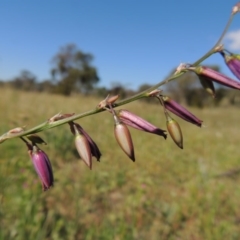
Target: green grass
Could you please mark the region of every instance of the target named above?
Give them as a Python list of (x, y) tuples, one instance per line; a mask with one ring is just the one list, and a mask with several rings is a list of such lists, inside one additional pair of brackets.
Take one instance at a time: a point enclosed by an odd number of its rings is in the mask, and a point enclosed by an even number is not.
[[(205, 127), (199, 128), (175, 117), (181, 126), (184, 137), (184, 150), (179, 149), (173, 142), (169, 136), (166, 141), (161, 137), (130, 129), (135, 147), (136, 162), (134, 163), (126, 156), (118, 146), (113, 133), (113, 120), (110, 114), (105, 112), (82, 119), (78, 121), (97, 143), (103, 155), (100, 162), (93, 161), (93, 170), (89, 170), (86, 166), (76, 155), (74, 147), (74, 139), (67, 125), (52, 129), (40, 134), (49, 145), (42, 147), (47, 153), (52, 163), (56, 180), (54, 188), (46, 192), (41, 193), (41, 185), (26, 151), (26, 146), (18, 139), (9, 140), (0, 145), (0, 239), (37, 239), (57, 240), (76, 239), (84, 240), (99, 239), (129, 240), (136, 239), (172, 239), (199, 240), (240, 239), (240, 179), (238, 172), (219, 177), (217, 175), (240, 168), (240, 130), (239, 126), (240, 116), (238, 108), (223, 107), (200, 110), (190, 109), (193, 113), (203, 120)], [(3, 133), (12, 128), (23, 126), (29, 128), (41, 123), (59, 112), (66, 113), (78, 113), (89, 110), (95, 107), (101, 99), (78, 96), (70, 98), (44, 94), (15, 92), (7, 89), (0, 89), (1, 103), (0, 101), (1, 117), (0, 131)], [(161, 128), (166, 129), (164, 116), (160, 105), (151, 105), (141, 102), (136, 102), (123, 107), (148, 120)]]

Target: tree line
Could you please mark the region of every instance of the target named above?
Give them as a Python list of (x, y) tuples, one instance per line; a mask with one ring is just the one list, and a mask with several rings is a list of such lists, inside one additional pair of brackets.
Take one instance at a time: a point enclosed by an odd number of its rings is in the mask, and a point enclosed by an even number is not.
[[(29, 91), (45, 92), (69, 96), (75, 94), (89, 94), (101, 97), (105, 97), (109, 94), (119, 94), (123, 98), (127, 97), (151, 87), (149, 84), (143, 84), (135, 91), (126, 88), (120, 84), (116, 83), (111, 88), (101, 87), (97, 85), (100, 81), (96, 67), (91, 64), (95, 56), (89, 53), (85, 53), (77, 48), (77, 46), (73, 44), (68, 44), (60, 49), (58, 53), (53, 57), (52, 62), (53, 66), (50, 72), (52, 78), (38, 82), (36, 76), (27, 70), (23, 70), (17, 77), (8, 81), (0, 81), (0, 87), (7, 86), (18, 90)], [(227, 104), (236, 105), (240, 105), (240, 98), (236, 95), (236, 91), (231, 89), (216, 86), (216, 97), (213, 101), (202, 87), (196, 74), (188, 72), (183, 75), (176, 81), (170, 82), (164, 86), (163, 90), (165, 95), (169, 95), (174, 99), (180, 103), (191, 106), (202, 108), (206, 106), (213, 105), (217, 106), (227, 99)], [(209, 66), (215, 70), (220, 71), (219, 65)], [(155, 103), (154, 99), (144, 99), (150, 103)]]

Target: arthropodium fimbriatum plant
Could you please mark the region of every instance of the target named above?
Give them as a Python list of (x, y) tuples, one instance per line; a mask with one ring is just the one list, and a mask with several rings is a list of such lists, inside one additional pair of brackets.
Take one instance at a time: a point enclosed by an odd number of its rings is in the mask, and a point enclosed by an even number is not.
[[(240, 3), (237, 3), (233, 8), (229, 19), (223, 32), (214, 46), (194, 63), (180, 64), (175, 73), (166, 79), (158, 83), (152, 87), (126, 99), (121, 100), (117, 102), (119, 95), (109, 96), (98, 104), (96, 108), (86, 112), (77, 114), (71, 113), (58, 113), (41, 124), (32, 128), (27, 130), (22, 127), (17, 127), (6, 132), (0, 138), (0, 143), (15, 138), (21, 139), (26, 145), (35, 170), (42, 184), (44, 192), (53, 186), (54, 180), (52, 167), (47, 154), (37, 145), (45, 143), (37, 134), (37, 133), (66, 124), (69, 124), (71, 131), (75, 137), (75, 144), (79, 154), (82, 159), (91, 170), (93, 156), (100, 162), (101, 153), (97, 145), (76, 120), (102, 112), (107, 111), (112, 114), (114, 122), (114, 135), (119, 145), (129, 158), (135, 161), (135, 155), (132, 138), (128, 126), (132, 127), (136, 129), (160, 136), (166, 139), (167, 136), (166, 131), (161, 129), (133, 113), (125, 109), (116, 109), (116, 108), (140, 99), (150, 97), (154, 97), (158, 99), (163, 109), (166, 119), (166, 126), (169, 134), (179, 148), (183, 148), (183, 134), (179, 124), (169, 113), (176, 115), (184, 120), (201, 128), (203, 121), (168, 96), (164, 95), (159, 88), (171, 81), (178, 80), (180, 76), (189, 71), (194, 72), (199, 78), (200, 82), (206, 91), (215, 97), (215, 93), (214, 82), (235, 89), (240, 90), (240, 55), (232, 53), (223, 47), (222, 41), (234, 17), (240, 10)], [(220, 53), (229, 68), (238, 79), (238, 81), (214, 70), (202, 65), (203, 61), (216, 53)]]

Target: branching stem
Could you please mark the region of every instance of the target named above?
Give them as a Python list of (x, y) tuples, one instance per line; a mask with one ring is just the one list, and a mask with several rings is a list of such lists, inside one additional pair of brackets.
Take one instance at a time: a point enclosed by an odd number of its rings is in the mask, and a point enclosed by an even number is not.
[[(92, 115), (97, 114), (106, 110), (107, 109), (101, 108), (97, 108), (83, 113), (77, 114), (61, 120), (51, 122), (49, 120), (41, 124), (30, 129), (20, 133), (12, 134), (6, 133), (1, 136), (0, 137), (0, 143), (1, 143), (8, 139), (19, 137), (23, 140), (23, 138), (21, 137), (28, 135), (44, 131), (53, 128), (57, 127), (62, 125), (76, 120), (82, 118)], [(137, 100), (148, 97), (148, 93), (168, 83), (169, 82), (178, 78), (185, 73), (183, 72), (178, 72), (180, 73), (175, 73), (166, 79), (160, 82), (146, 90), (143, 91), (135, 95), (128, 98), (122, 100), (116, 103), (112, 104), (113, 109), (114, 108), (119, 107)], [(232, 21), (235, 14), (231, 14), (231, 15), (220, 37), (214, 46), (205, 54), (192, 64), (192, 66), (196, 66), (198, 65), (206, 59), (216, 52), (215, 50), (218, 45), (222, 42), (222, 40), (226, 33)]]

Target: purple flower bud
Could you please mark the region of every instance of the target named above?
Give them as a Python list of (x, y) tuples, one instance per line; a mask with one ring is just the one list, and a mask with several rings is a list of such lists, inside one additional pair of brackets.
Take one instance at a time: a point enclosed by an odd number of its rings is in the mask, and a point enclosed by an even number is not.
[(116, 122), (115, 125), (114, 131), (116, 139), (118, 143), (122, 149), (128, 156), (132, 161), (135, 161), (134, 149), (132, 139), (129, 131), (126, 125), (120, 122)]
[(101, 153), (97, 145), (93, 140), (88, 134), (78, 123), (71, 122), (69, 123), (71, 131), (75, 136), (75, 132), (74, 127), (75, 126), (79, 132), (85, 136), (87, 140), (90, 147), (91, 152), (92, 156), (96, 157), (97, 161), (100, 161), (100, 158), (102, 154)]
[(53, 186), (54, 179), (53, 174), (52, 167), (49, 159), (45, 152), (40, 149), (35, 145), (31, 146), (32, 145), (28, 144), (29, 152), (29, 154), (33, 163), (35, 170), (37, 173), (41, 181), (43, 190), (44, 191), (48, 190), (51, 186)]
[(214, 81), (222, 85), (232, 88), (240, 90), (240, 83), (210, 68), (202, 66), (198, 66), (200, 67), (192, 67), (188, 68), (188, 69), (193, 71), (200, 76), (201, 76), (206, 80), (210, 81)]
[(140, 117), (126, 110), (125, 110), (122, 109), (117, 112), (118, 118), (119, 116), (120, 121), (129, 126), (139, 130), (154, 134), (162, 136), (166, 139), (167, 136), (166, 131), (159, 128), (158, 128)]
[(160, 97), (161, 97), (164, 102), (164, 105), (166, 109), (178, 116), (186, 121), (187, 121), (200, 127), (201, 127), (203, 121), (199, 119), (185, 108), (170, 98), (171, 97), (161, 95)]
[(224, 58), (225, 62), (234, 75), (240, 80), (240, 55), (236, 55), (232, 54), (233, 55), (228, 55), (223, 52), (220, 52), (220, 53)]

